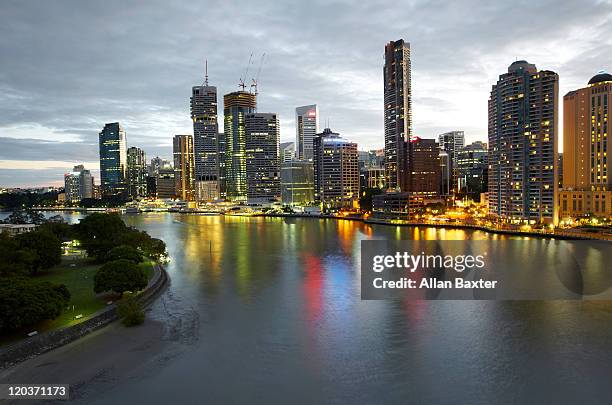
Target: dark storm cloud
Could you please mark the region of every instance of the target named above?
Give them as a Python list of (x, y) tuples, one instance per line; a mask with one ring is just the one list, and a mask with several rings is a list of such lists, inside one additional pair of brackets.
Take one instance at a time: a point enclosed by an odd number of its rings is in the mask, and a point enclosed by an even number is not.
[[(582, 84), (598, 69), (610, 68), (612, 49), (611, 1), (515, 1), (510, 3), (475, 1), (410, 1), (393, 4), (383, 1), (246, 2), (86, 1), (25, 2), (4, 0), (0, 14), (0, 137), (37, 138), (46, 142), (35, 144), (37, 151), (15, 151), (12, 160), (32, 160), (32, 154), (47, 160), (95, 160), (97, 135), (105, 122), (122, 121), (128, 135), (128, 144), (143, 147), (149, 155), (161, 154), (169, 158), (171, 135), (191, 132), (188, 107), (191, 86), (203, 82), (203, 59), (208, 57), (210, 81), (223, 94), (235, 90), (252, 51), (255, 55), (249, 76), (255, 75), (262, 51), (267, 54), (260, 78), (259, 110), (280, 113), (282, 139), (294, 137), (294, 108), (302, 104), (319, 103), (322, 123), (329, 119), (331, 126), (366, 147), (382, 146), (382, 58), (384, 43), (401, 37), (412, 43), (415, 133), (428, 137), (449, 129), (465, 129), (468, 136), (486, 136), (486, 102), (491, 85), (515, 58), (527, 59), (540, 67), (555, 70), (561, 75), (561, 93)], [(35, 182), (37, 174), (22, 173), (13, 177), (17, 181)], [(18, 147), (2, 138), (0, 146)], [(69, 142), (62, 147), (53, 144), (60, 141)]]

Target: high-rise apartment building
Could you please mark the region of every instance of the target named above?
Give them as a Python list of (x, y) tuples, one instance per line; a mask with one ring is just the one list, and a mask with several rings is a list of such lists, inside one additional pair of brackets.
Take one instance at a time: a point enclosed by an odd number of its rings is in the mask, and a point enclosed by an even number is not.
[(246, 189), (247, 199), (250, 203), (261, 203), (270, 202), (280, 198), (280, 161), (279, 156), (280, 126), (277, 114), (269, 113), (251, 113), (246, 115), (245, 120), (246, 146), (246, 175), (247, 185)]
[(313, 144), (314, 138), (318, 132), (319, 124), (319, 112), (317, 104), (296, 107), (296, 150), (297, 158), (301, 160), (313, 160)]
[(194, 147), (195, 175), (196, 181), (218, 181), (218, 148), (217, 87), (208, 85), (208, 76), (206, 72), (204, 84), (192, 87), (192, 94), (190, 100), (190, 108), (194, 134)]
[(65, 197), (65, 201), (71, 203), (75, 203), (81, 201), (80, 192), (80, 184), (79, 177), (80, 173), (73, 171), (64, 175), (64, 181), (65, 189), (64, 187)]
[(458, 190), (458, 171), (457, 164), (458, 154), (465, 145), (465, 138), (464, 131), (451, 131), (438, 135), (438, 141), (441, 149), (445, 151), (448, 155), (449, 165), (448, 169), (450, 173), (450, 186), (448, 192), (450, 194), (455, 194)]
[(563, 189), (560, 193), (560, 213), (562, 217), (577, 217), (589, 214), (608, 217), (612, 217), (612, 179), (611, 175), (612, 165), (607, 155), (610, 136), (610, 126), (612, 95), (612, 75), (601, 71), (590, 79), (586, 87), (570, 92), (564, 96), (563, 139)]
[(409, 182), (408, 177), (408, 160), (410, 144), (412, 133), (412, 112), (411, 67), (410, 44), (401, 39), (389, 42), (385, 47), (385, 61), (383, 70), (384, 84), (384, 125), (385, 147), (385, 164), (386, 182), (388, 190), (406, 190)]
[(126, 171), (127, 169), (127, 157), (126, 134), (122, 126), (118, 122), (106, 124), (103, 129), (99, 134), (100, 175), (102, 194), (108, 196), (116, 195), (125, 196), (127, 191)]
[(552, 71), (537, 70), (536, 66), (525, 61), (516, 61), (509, 66), (508, 72), (500, 75), (498, 82), (493, 86), (488, 104), (489, 175), (488, 195), (489, 213), (501, 221), (513, 223), (529, 223), (556, 224), (558, 218), (557, 195), (557, 147), (558, 75)]
[(141, 149), (136, 147), (131, 147), (127, 149), (127, 172), (128, 194), (130, 198), (136, 198), (145, 197), (147, 194), (147, 169), (145, 152)]
[(65, 201), (73, 203), (78, 202), (84, 199), (94, 198), (94, 181), (90, 171), (85, 169), (83, 165), (76, 165), (71, 172), (64, 175), (65, 187)]
[(256, 109), (256, 95), (252, 93), (244, 91), (238, 91), (224, 95), (224, 134), (219, 140), (220, 150), (223, 150), (224, 158), (224, 165), (220, 166), (221, 197), (225, 197), (232, 201), (247, 201), (247, 195), (246, 148), (246, 115), (254, 113)]
[(321, 202), (324, 208), (330, 208), (353, 207), (357, 205), (359, 197), (360, 174), (359, 170), (357, 144), (344, 139), (337, 133), (332, 132), (328, 127), (321, 133), (317, 134), (314, 141), (314, 166), (315, 200)]
[(193, 145), (193, 137), (190, 135), (175, 135), (173, 139), (174, 172), (175, 186), (176, 197), (184, 201), (195, 201), (195, 171)]

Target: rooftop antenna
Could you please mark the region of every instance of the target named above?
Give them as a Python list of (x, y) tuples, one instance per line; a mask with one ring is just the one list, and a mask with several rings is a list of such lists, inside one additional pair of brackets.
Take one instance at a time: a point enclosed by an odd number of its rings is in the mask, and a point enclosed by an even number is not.
[(204, 86), (208, 86), (208, 76), (207, 63), (207, 59), (205, 59), (205, 77)]
[(253, 53), (251, 52), (250, 56), (245, 72), (244, 76), (240, 78), (239, 86), (244, 92), (246, 87), (245, 82), (251, 63), (252, 63)]
[(261, 72), (262, 66), (264, 62), (265, 57), (265, 53), (263, 53), (261, 57), (259, 67), (256, 76), (252, 80), (251, 88), (254, 88), (255, 92), (255, 95), (259, 94), (258, 93), (258, 84), (259, 76)]

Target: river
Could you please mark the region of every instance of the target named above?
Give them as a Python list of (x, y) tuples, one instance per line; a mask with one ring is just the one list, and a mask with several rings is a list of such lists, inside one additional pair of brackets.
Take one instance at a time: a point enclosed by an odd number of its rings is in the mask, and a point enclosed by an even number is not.
[[(152, 213), (123, 216), (127, 223), (166, 241), (170, 259), (167, 269), (172, 284), (148, 313), (148, 319), (165, 323), (167, 344), (159, 355), (162, 359), (129, 380), (113, 382), (112, 389), (90, 390), (97, 394), (79, 398), (83, 403), (264, 403), (523, 403), (612, 402), (612, 302), (555, 301), (505, 302), (487, 301), (361, 301), (360, 296), (359, 260), (361, 239), (504, 239), (510, 237), (478, 231), (368, 225), (360, 222), (328, 219), (250, 218)], [(549, 241), (536, 239), (532, 243), (545, 244)]]

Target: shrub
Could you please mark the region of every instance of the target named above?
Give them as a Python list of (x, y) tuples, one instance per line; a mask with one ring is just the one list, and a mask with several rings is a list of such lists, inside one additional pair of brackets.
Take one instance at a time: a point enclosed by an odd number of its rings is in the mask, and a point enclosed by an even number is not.
[(125, 326), (134, 326), (142, 324), (144, 321), (145, 316), (144, 312), (139, 304), (134, 297), (125, 297), (118, 302), (117, 307), (117, 312), (122, 321)]

